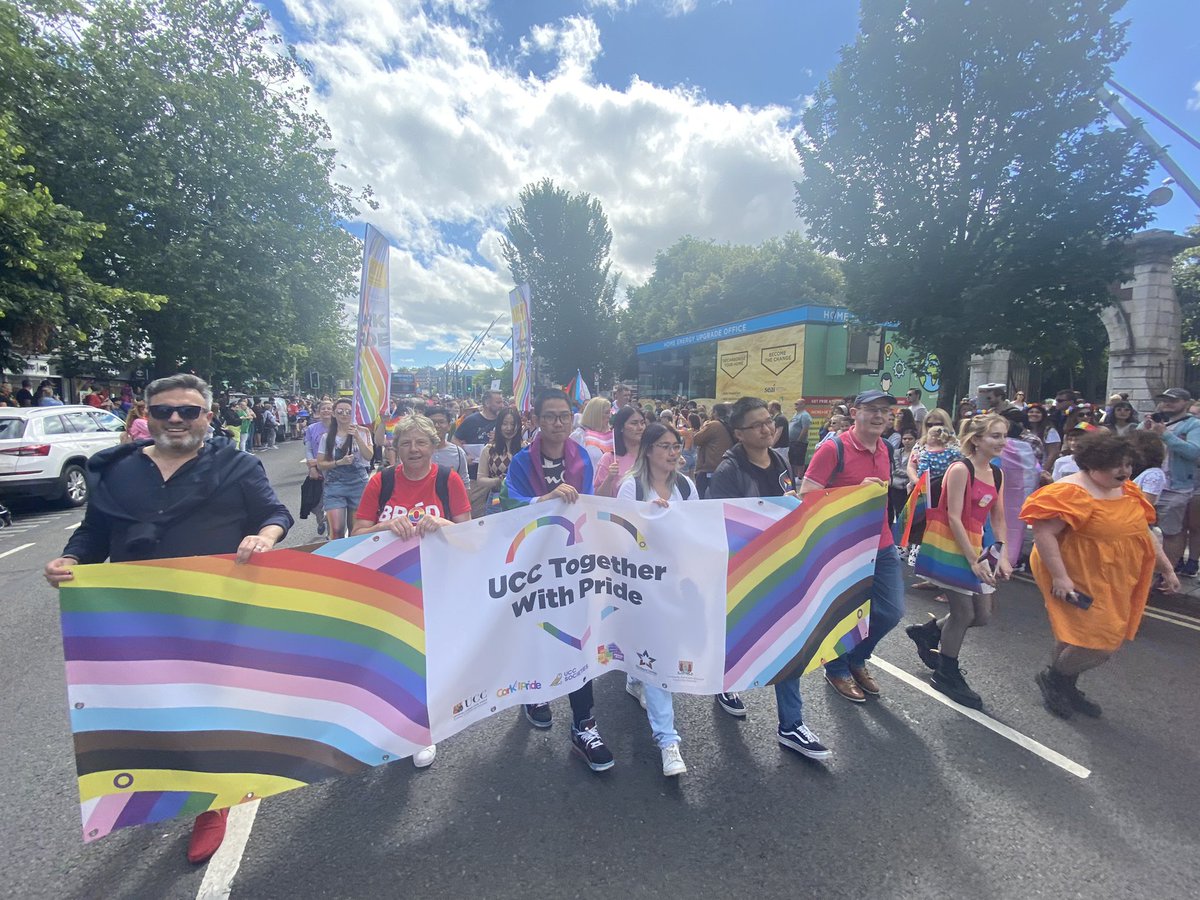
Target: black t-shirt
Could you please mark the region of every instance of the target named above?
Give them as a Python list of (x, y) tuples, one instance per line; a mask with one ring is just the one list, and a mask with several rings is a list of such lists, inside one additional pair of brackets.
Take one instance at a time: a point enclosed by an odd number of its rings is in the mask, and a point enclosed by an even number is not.
[(776, 428), (780, 432), (772, 447), (785, 449), (789, 446), (788, 429), (788, 420), (781, 414), (774, 417), (773, 422)]
[(15, 398), (19, 406), (24, 407), (29, 407), (33, 405), (33, 395), (31, 391), (23, 387), (15, 393)]
[(558, 486), (564, 482), (564, 458), (552, 459), (542, 456), (542, 468), (543, 476), (547, 486), (547, 492), (553, 491)]
[(760, 497), (783, 496), (783, 491), (780, 484), (780, 473), (773, 464), (765, 468), (761, 468), (749, 462), (746, 467), (758, 487)]
[(497, 419), (489, 419), (480, 412), (476, 412), (467, 417), (455, 431), (454, 437), (466, 444), (477, 444), (490, 443), (493, 439), (495, 427)]

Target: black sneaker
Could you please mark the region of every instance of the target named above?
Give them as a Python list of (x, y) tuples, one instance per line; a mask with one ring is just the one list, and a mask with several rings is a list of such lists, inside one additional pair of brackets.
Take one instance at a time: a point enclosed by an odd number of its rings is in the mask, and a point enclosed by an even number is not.
[(1072, 677), (1065, 677), (1060, 680), (1060, 686), (1070, 705), (1074, 710), (1093, 718), (1098, 718), (1103, 714), (1100, 705), (1087, 697), (1077, 686), (1077, 676)]
[(1189, 559), (1184, 563), (1178, 571), (1180, 575), (1184, 577), (1195, 578), (1200, 574), (1200, 560)]
[(736, 717), (742, 718), (747, 716), (747, 709), (737, 693), (721, 693), (716, 696), (716, 701), (720, 708), (730, 715)]
[(820, 742), (815, 734), (801, 722), (791, 728), (785, 729), (781, 724), (778, 728), (777, 739), (781, 745), (811, 759), (826, 759), (832, 756), (832, 752)]
[(1070, 719), (1073, 715), (1074, 710), (1070, 700), (1063, 691), (1061, 686), (1062, 682), (1061, 676), (1047, 668), (1036, 675), (1035, 680), (1042, 693), (1045, 707), (1049, 712), (1063, 719)]
[(551, 728), (552, 722), (552, 713), (549, 703), (539, 703), (537, 704), (526, 704), (524, 707), (524, 715), (528, 722), (535, 727), (545, 729)]
[(962, 670), (956, 665), (947, 665), (943, 657), (942, 666), (930, 677), (930, 682), (934, 688), (948, 697), (955, 702), (966, 707), (977, 710), (982, 710), (983, 704), (980, 696), (972, 690), (965, 680)]
[(940, 655), (937, 648), (940, 643), (941, 631), (937, 624), (936, 617), (931, 616), (930, 621), (919, 625), (911, 625), (905, 628), (906, 635), (915, 643), (918, 654), (923, 664), (936, 672), (939, 668), (939, 661)]
[(574, 752), (582, 758), (592, 771), (600, 772), (612, 768), (615, 763), (612, 755), (599, 734), (594, 717), (581, 722), (581, 728), (572, 727), (572, 747)]

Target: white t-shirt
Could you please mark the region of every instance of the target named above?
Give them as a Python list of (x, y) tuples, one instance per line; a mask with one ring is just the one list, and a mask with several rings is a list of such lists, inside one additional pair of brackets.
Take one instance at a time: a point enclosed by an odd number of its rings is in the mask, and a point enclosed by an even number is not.
[(1049, 427), (1042, 442), (1047, 445), (1055, 443), (1061, 443), (1061, 436), (1054, 427)]
[(1145, 470), (1134, 479), (1134, 483), (1146, 494), (1156, 498), (1169, 485), (1166, 474), (1160, 467), (1152, 467)]
[[(684, 475), (678, 473), (668, 502), (682, 501), (684, 499), (680, 490), (680, 481), (688, 482), (690, 490), (687, 500), (699, 499), (694, 482)], [(637, 484), (631, 477), (626, 477), (619, 486), (616, 496), (618, 499), (637, 500)], [(654, 498), (649, 498), (645, 503)]]
[(1052, 472), (1052, 479), (1056, 482), (1069, 475), (1080, 471), (1072, 455), (1067, 455), (1058, 458), (1054, 464)]

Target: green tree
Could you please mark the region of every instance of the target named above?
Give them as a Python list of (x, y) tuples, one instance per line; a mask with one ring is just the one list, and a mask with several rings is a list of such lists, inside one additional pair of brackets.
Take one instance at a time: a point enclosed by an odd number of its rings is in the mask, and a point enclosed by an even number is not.
[(583, 192), (573, 194), (556, 186), (549, 178), (523, 188), (516, 207), (507, 209), (507, 227), (501, 246), (515, 284), (529, 283), (531, 294), (531, 323), (535, 353), (546, 363), (548, 379), (566, 384), (578, 368), (590, 378), (605, 378), (611, 374), (611, 346), (615, 336), (615, 294), (619, 276), (611, 271), (610, 248), (612, 235), (600, 201)]
[(1108, 285), (1120, 278), (1128, 260), (1115, 243), (1149, 221), (1148, 207), (1140, 194), (1151, 160), (1126, 131), (1110, 129), (1096, 93), (1125, 49), (1125, 24), (1113, 19), (1125, 0), (1006, 0), (1001, 4), (960, 0), (862, 0), (859, 36), (821, 86), (803, 120), (806, 139), (795, 141), (805, 174), (796, 187), (796, 205), (818, 247), (844, 258), (848, 305), (864, 321), (897, 320), (908, 344), (941, 357), (946, 380), (953, 386), (969, 355), (1001, 346), (1035, 357), (1063, 339), (1082, 316), (1093, 316), (1109, 302)]
[(16, 111), (17, 127), (34, 165), (52, 191), (106, 230), (90, 244), (80, 265), (99, 282), (170, 298), (163, 312), (147, 311), (139, 317), (151, 341), (156, 371), (193, 370), (217, 381), (290, 377), (293, 344), (312, 345), (342, 331), (340, 301), (355, 291), (361, 245), (337, 224), (357, 214), (351, 190), (333, 181), (335, 158), (326, 124), (308, 108), (302, 65), (269, 28), (266, 12), (248, 0), (104, 0), (85, 5), (53, 0), (0, 0), (4, 23), (19, 37), (0, 41), (6, 57), (13, 44), (27, 49), (23, 75), (0, 79), (0, 102)]
[[(90, 342), (102, 348), (128, 347), (144, 340), (133, 316), (140, 310), (156, 310), (163, 298), (99, 284), (79, 268), (87, 245), (103, 235), (103, 226), (85, 220), (81, 213), (56, 202), (48, 188), (38, 181), (33, 167), (22, 162), (24, 148), (13, 141), (10, 113), (0, 116), (0, 268), (0, 360), (6, 367), (20, 369), (26, 353), (46, 354)], [(102, 358), (102, 364), (119, 366), (128, 362), (129, 358)]]
[(815, 250), (798, 232), (792, 232), (756, 246), (721, 244), (688, 236), (656, 255), (654, 272), (647, 282), (628, 291), (628, 301), (621, 318), (623, 341), (638, 343), (796, 305), (844, 305), (842, 273), (838, 261)]
[[(1180, 305), (1183, 317), (1182, 339), (1187, 364), (1192, 367), (1200, 366), (1200, 248), (1191, 248), (1178, 255), (1175, 260), (1173, 270), (1173, 282)], [(1189, 235), (1200, 238), (1200, 225), (1194, 225), (1188, 231)]]

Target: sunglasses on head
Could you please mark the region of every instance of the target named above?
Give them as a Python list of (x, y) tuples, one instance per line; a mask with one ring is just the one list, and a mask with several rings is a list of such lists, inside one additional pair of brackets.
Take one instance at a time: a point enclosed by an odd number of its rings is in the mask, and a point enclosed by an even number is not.
[(175, 406), (163, 404), (153, 404), (148, 407), (149, 415), (157, 420), (165, 421), (170, 419), (173, 414), (177, 413), (184, 420), (193, 421), (199, 418), (204, 408), (198, 405), (187, 405)]

